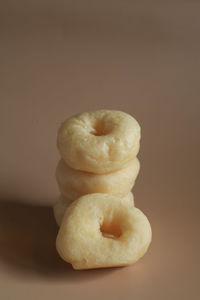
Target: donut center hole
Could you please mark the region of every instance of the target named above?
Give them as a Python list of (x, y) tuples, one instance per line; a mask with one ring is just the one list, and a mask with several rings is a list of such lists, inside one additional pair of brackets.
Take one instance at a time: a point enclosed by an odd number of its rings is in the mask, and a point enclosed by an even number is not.
[(103, 121), (104, 120), (98, 120), (100, 121), (96, 122), (92, 128), (93, 129), (89, 132), (93, 135), (96, 136), (104, 136), (108, 134), (108, 132), (105, 127), (105, 125)]
[(119, 224), (113, 221), (110, 223), (109, 223), (105, 221), (104, 221), (100, 228), (101, 232), (104, 237), (109, 238), (116, 239), (120, 237), (122, 233), (121, 229)]

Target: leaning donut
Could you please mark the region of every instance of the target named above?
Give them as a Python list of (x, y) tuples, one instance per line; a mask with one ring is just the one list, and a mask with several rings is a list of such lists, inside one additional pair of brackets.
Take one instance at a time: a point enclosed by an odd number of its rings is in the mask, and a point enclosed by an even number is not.
[(139, 150), (140, 138), (140, 127), (137, 121), (133, 117), (126, 113), (120, 111), (108, 110), (99, 110), (91, 112), (86, 112), (72, 117), (63, 122), (58, 132), (57, 143), (58, 148), (63, 159), (70, 167), (75, 169), (93, 173), (102, 174), (115, 171), (123, 167), (125, 164), (136, 156)]
[(81, 196), (92, 193), (105, 193), (113, 195), (121, 198), (128, 194), (131, 190), (134, 185), (140, 166), (139, 161), (136, 157), (129, 162), (128, 162), (126, 166), (114, 172), (103, 174), (94, 174), (86, 172), (80, 171), (75, 170), (67, 166), (67, 164), (61, 159), (58, 164), (56, 170), (56, 177), (59, 188), (62, 194), (66, 197), (72, 200), (76, 199)]
[(137, 261), (146, 252), (151, 240), (151, 229), (149, 221), (143, 213), (138, 208), (131, 208), (121, 199), (105, 194), (90, 194), (80, 198), (73, 202), (67, 210), (65, 214), (57, 237), (56, 244), (57, 251), (64, 260), (72, 264), (74, 269), (84, 269), (110, 267), (123, 266), (131, 264)]

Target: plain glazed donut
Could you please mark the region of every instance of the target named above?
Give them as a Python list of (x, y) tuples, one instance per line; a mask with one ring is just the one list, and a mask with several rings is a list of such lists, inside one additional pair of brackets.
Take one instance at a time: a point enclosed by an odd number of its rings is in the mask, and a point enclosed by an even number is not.
[(128, 194), (131, 190), (134, 185), (137, 176), (139, 171), (140, 165), (139, 160), (135, 157), (134, 159), (127, 163), (127, 165), (123, 168), (114, 172), (103, 174), (94, 174), (86, 172), (81, 171), (77, 171), (67, 166), (67, 164), (61, 159), (58, 164), (56, 170), (56, 179), (60, 190), (63, 195), (69, 199), (73, 200), (78, 198), (84, 195), (92, 193), (105, 193), (113, 195), (121, 198)]
[[(58, 200), (53, 207), (53, 211), (56, 222), (58, 226), (60, 226), (62, 222), (63, 217), (67, 208), (71, 205), (73, 201), (61, 195), (60, 196)], [(131, 192), (129, 192), (126, 196), (122, 198), (130, 207), (134, 206), (134, 200), (133, 193)]]
[(86, 112), (72, 117), (63, 122), (58, 132), (57, 143), (58, 148), (63, 159), (71, 168), (88, 172), (100, 174), (103, 174), (117, 170), (123, 167), (125, 164), (136, 156), (139, 150), (140, 138), (140, 127), (137, 121), (133, 117), (126, 113), (120, 111), (108, 110), (99, 110), (91, 112)]
[(89, 194), (74, 201), (66, 211), (56, 240), (56, 248), (61, 257), (66, 261), (72, 264), (74, 269), (85, 269), (123, 266), (131, 264), (135, 262), (144, 255), (151, 241), (151, 229), (149, 221), (143, 213), (138, 208), (131, 208), (121, 199), (105, 194)]

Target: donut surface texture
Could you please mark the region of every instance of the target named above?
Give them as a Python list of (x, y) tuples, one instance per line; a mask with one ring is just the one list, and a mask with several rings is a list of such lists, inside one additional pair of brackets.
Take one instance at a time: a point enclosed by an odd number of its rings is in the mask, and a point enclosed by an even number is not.
[(78, 198), (84, 195), (92, 193), (105, 193), (113, 195), (119, 197), (123, 197), (129, 193), (133, 187), (136, 179), (139, 172), (140, 166), (139, 160), (135, 156), (135, 158), (128, 162), (126, 166), (114, 172), (103, 174), (94, 174), (86, 172), (80, 171), (75, 170), (67, 166), (67, 164), (61, 159), (58, 164), (56, 170), (56, 179), (60, 190), (63, 195), (69, 199), (73, 200)]
[[(57, 224), (59, 226), (61, 225), (63, 217), (67, 208), (74, 202), (71, 200), (61, 195), (56, 203), (54, 204), (53, 209), (54, 216)], [(129, 192), (126, 196), (122, 198), (123, 200), (123, 201), (127, 202), (128, 205), (133, 206), (134, 206), (134, 197), (132, 192)]]
[(126, 163), (134, 158), (138, 154), (140, 143), (140, 127), (137, 121), (133, 117), (126, 113), (120, 111), (108, 110), (98, 110), (91, 112), (86, 112), (72, 117), (64, 121), (58, 131), (57, 145), (62, 158), (71, 168), (88, 172), (100, 174), (103, 174), (117, 170), (123, 167)]
[(61, 257), (66, 261), (72, 264), (74, 269), (85, 269), (124, 266), (131, 264), (135, 262), (144, 255), (151, 241), (151, 229), (150, 224), (147, 218), (139, 209), (129, 206), (121, 199), (105, 194), (90, 194), (80, 198), (73, 202), (67, 210), (64, 216), (56, 241), (56, 248)]

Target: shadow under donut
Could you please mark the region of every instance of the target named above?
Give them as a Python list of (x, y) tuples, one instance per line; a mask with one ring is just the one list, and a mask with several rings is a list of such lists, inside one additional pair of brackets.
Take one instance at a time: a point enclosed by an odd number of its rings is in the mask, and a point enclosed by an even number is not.
[(111, 273), (115, 269), (100, 269), (94, 270), (76, 271), (68, 264), (61, 259), (57, 253), (55, 246), (55, 242), (58, 230), (57, 226), (54, 219), (52, 209), (50, 206), (35, 206), (15, 200), (15, 201), (8, 199), (0, 199), (0, 264), (3, 264), (6, 271), (13, 271), (17, 273), (18, 277), (32, 279), (40, 277), (48, 279), (74, 281), (94, 280), (99, 277), (104, 276)]

